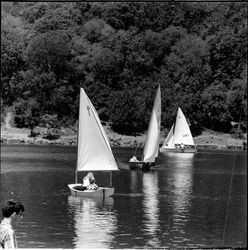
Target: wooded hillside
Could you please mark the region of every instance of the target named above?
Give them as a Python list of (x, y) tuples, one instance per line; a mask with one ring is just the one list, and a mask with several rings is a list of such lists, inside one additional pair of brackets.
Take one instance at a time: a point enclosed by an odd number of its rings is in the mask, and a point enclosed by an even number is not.
[(1, 37), (1, 73), (2, 89), (1, 94), (2, 120), (9, 111), (13, 115), (15, 126), (32, 128), (36, 126), (67, 127), (74, 125), (78, 118), (79, 86), (83, 87), (100, 115), (101, 120), (109, 122), (113, 130), (125, 134), (143, 132), (147, 128), (156, 88), (160, 83), (162, 94), (162, 127), (170, 128), (175, 118), (177, 109), (179, 105), (190, 122), (193, 135), (201, 132), (202, 127), (224, 132), (231, 131), (231, 122), (241, 122), (241, 128), (246, 132), (247, 108), (247, 3), (229, 2), (194, 2), (92, 2), (2, 2)]

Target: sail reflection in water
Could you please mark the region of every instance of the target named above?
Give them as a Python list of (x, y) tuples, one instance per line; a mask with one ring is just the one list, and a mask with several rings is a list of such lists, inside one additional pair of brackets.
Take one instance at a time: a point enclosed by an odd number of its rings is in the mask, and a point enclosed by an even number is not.
[(146, 238), (148, 239), (147, 243), (147, 247), (159, 247), (160, 242), (156, 235), (158, 230), (159, 211), (158, 202), (158, 195), (159, 191), (158, 186), (158, 179), (157, 172), (146, 172), (148, 173), (143, 173), (143, 191), (144, 197), (143, 201), (144, 213), (146, 219), (144, 222), (144, 228), (146, 232), (148, 237)]
[(172, 244), (177, 247), (179, 243), (183, 245), (182, 246), (186, 245), (187, 238), (185, 234), (186, 222), (188, 222), (191, 205), (192, 190), (193, 180), (192, 181), (193, 172), (192, 174), (194, 153), (185, 153), (181, 154), (177, 153), (168, 153), (168, 157), (172, 157), (175, 164), (174, 169), (171, 173), (169, 186), (170, 185), (174, 188), (170, 188), (172, 193), (170, 196), (170, 200), (169, 202), (172, 208), (172, 226), (171, 230), (173, 233)]
[(117, 221), (116, 216), (112, 210), (113, 206), (113, 198), (110, 197), (103, 199), (90, 198), (70, 196), (68, 198), (68, 207), (70, 211), (74, 216), (74, 220), (75, 236), (73, 243), (75, 248), (109, 248), (111, 243), (113, 239)]

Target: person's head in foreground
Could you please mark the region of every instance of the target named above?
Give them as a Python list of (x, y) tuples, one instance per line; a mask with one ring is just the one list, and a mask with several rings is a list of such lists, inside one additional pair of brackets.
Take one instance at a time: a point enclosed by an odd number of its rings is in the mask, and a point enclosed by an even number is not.
[(20, 202), (16, 202), (12, 200), (8, 200), (2, 203), (2, 214), (4, 218), (10, 220), (11, 225), (13, 226), (17, 226), (22, 218), (23, 218), (24, 214), (24, 207)]
[(14, 227), (16, 227), (24, 216), (24, 207), (20, 202), (16, 202), (12, 200), (8, 200), (2, 203), (2, 214), (4, 218), (1, 222), (0, 227), (0, 248), (3, 249), (7, 249), (12, 248), (10, 249), (18, 248)]

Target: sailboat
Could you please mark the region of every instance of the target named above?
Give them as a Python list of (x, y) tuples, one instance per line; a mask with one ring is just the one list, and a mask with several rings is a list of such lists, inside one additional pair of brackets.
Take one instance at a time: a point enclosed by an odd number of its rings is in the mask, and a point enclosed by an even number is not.
[(159, 149), (160, 124), (161, 122), (161, 95), (160, 84), (157, 89), (156, 95), (154, 101), (152, 111), (150, 118), (147, 136), (146, 139), (142, 157), (140, 161), (135, 157), (136, 158), (132, 157), (129, 161), (129, 165), (130, 169), (134, 169), (149, 170), (155, 166), (155, 159), (157, 158)]
[[(88, 97), (85, 92), (83, 88), (80, 88), (80, 99), (79, 116), (78, 137), (77, 160), (77, 164), (75, 174), (75, 184), (67, 184), (70, 190), (72, 195), (80, 196), (93, 197), (106, 197), (111, 196), (114, 192), (114, 187), (112, 187), (112, 171), (117, 171), (118, 167), (112, 152), (107, 136), (101, 123), (97, 113), (93, 105)], [(78, 171), (110, 171), (110, 187), (100, 187), (95, 190), (79, 190), (82, 184), (77, 182), (77, 177)]]
[(196, 152), (196, 148), (193, 139), (189, 126), (185, 117), (180, 107), (178, 107), (176, 121), (172, 126), (161, 148), (160, 147), (160, 152), (179, 152), (192, 153)]

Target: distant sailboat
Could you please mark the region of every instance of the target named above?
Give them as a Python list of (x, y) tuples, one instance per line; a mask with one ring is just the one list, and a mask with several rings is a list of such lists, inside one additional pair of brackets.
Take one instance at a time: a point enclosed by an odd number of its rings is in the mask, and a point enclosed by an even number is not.
[(183, 113), (180, 107), (179, 106), (177, 113), (176, 122), (172, 126), (167, 137), (166, 138), (161, 148), (160, 147), (160, 152), (169, 152), (167, 151), (174, 152), (196, 152), (196, 148), (193, 139), (189, 126)]
[(130, 170), (131, 169), (151, 170), (149, 169), (154, 166), (155, 166), (155, 159), (156, 159), (158, 155), (159, 145), (160, 127), (161, 121), (161, 95), (160, 84), (157, 89), (156, 96), (154, 100), (154, 102), (149, 124), (145, 145), (143, 152), (142, 158), (139, 162), (136, 157), (132, 157), (129, 161)]
[[(100, 120), (96, 111), (93, 105), (88, 97), (82, 87), (80, 90), (80, 98), (79, 121), (78, 142), (78, 146), (77, 165), (75, 175), (75, 184), (69, 184), (68, 186), (72, 194), (75, 195), (95, 197), (106, 197), (110, 196), (114, 193), (114, 189), (112, 186), (112, 171), (118, 170), (118, 168), (111, 149), (107, 136), (101, 124)], [(87, 190), (83, 191), (78, 188), (82, 185), (77, 182), (77, 171), (110, 171), (110, 187), (100, 187), (96, 190)]]

